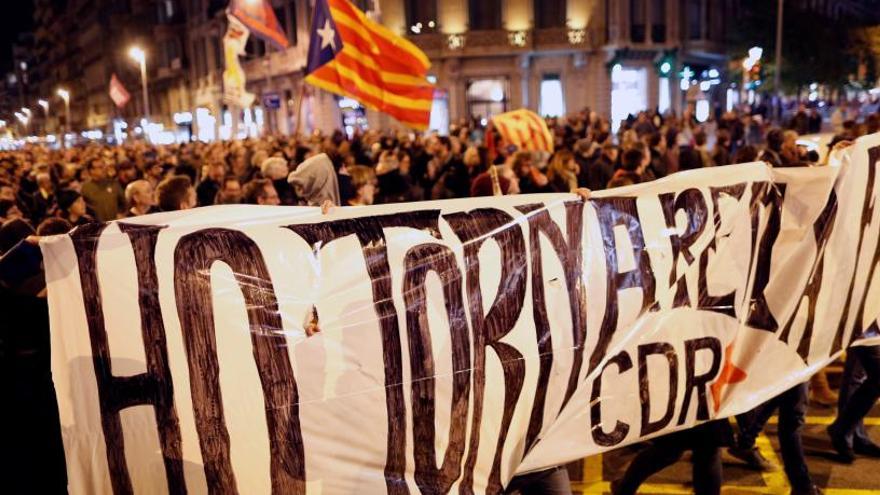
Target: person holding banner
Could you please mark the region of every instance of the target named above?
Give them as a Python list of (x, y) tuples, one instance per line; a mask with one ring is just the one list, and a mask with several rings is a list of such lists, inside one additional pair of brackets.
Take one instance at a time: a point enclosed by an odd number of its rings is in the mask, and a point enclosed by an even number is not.
[(630, 464), (622, 478), (611, 483), (611, 495), (635, 495), (640, 487), (649, 477), (679, 461), (686, 450), (692, 450), (692, 476), (695, 495), (720, 495), (723, 478), (720, 447), (731, 435), (729, 423), (725, 420), (716, 420), (692, 428), (663, 436), (652, 441), (651, 446), (639, 453)]
[(880, 459), (880, 446), (873, 442), (865, 429), (863, 419), (870, 411), (880, 396), (880, 346), (856, 346), (848, 350), (839, 399), (837, 418), (827, 429), (833, 447), (842, 462), (849, 464), (853, 463), (857, 454)]
[[(809, 400), (809, 382), (804, 382), (793, 387), (749, 412), (737, 416), (740, 431), (736, 445), (729, 449), (729, 453), (754, 468), (760, 470), (772, 470), (776, 467), (761, 455), (756, 446), (756, 439), (772, 415), (778, 408), (779, 422), (778, 436), (782, 452), (784, 470), (792, 487), (792, 494), (801, 495), (810, 495), (821, 493), (812, 481), (806, 461), (801, 436)], [(774, 167), (801, 165), (797, 162), (786, 162), (780, 154), (783, 132), (777, 128), (771, 128), (767, 134), (768, 147), (761, 158)]]
[[(849, 464), (853, 463), (857, 454), (880, 459), (880, 447), (869, 436), (865, 428), (863, 420), (880, 397), (880, 346), (854, 346), (847, 353), (839, 397), (837, 419), (826, 428), (833, 447), (842, 462)], [(833, 146), (832, 153), (853, 145), (850, 140), (841, 140)]]
[(330, 206), (337, 206), (341, 204), (340, 193), (336, 172), (327, 154), (322, 153), (307, 159), (288, 176), (288, 181), (293, 187), (297, 196), (305, 206), (320, 206), (325, 209)]

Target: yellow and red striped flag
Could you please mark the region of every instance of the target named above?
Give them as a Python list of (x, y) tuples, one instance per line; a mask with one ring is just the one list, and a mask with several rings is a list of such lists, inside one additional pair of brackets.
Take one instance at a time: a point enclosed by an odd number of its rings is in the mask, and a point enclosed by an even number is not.
[(514, 144), (519, 150), (542, 151), (552, 153), (554, 149), (554, 138), (543, 118), (531, 111), (524, 109), (517, 110), (496, 115), (491, 120), (493, 127), (506, 144)]
[(412, 43), (370, 19), (347, 0), (316, 0), (308, 58), (306, 82), (330, 92), (354, 98), (366, 107), (386, 113), (408, 126), (421, 130), (428, 128), (434, 89), (425, 76), (431, 64), (426, 55)]

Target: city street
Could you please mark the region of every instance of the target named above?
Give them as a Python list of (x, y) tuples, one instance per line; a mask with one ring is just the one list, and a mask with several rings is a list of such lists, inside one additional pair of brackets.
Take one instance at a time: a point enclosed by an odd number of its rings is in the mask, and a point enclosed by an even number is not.
[[(833, 419), (835, 410), (831, 408), (810, 407), (804, 429), (803, 440), (811, 474), (815, 482), (828, 495), (867, 495), (880, 493), (880, 472), (877, 468), (877, 460), (859, 456), (851, 466), (835, 462), (825, 428)], [(609, 493), (610, 481), (621, 477), (630, 460), (639, 450), (639, 446), (632, 446), (570, 464), (569, 469), (574, 495), (596, 495)], [(723, 493), (730, 495), (749, 494), (788, 495), (790, 487), (783, 471), (761, 473), (745, 468), (743, 463), (725, 452), (723, 460), (724, 478)], [(665, 495), (694, 493), (691, 484), (691, 466), (688, 452), (680, 462), (656, 475), (640, 488), (639, 493)], [(763, 455), (781, 466), (782, 461), (776, 436), (776, 416), (758, 439), (758, 447)], [(874, 438), (880, 437), (880, 408), (876, 407), (865, 423)]]
[(21, 0), (5, 2), (0, 28), (0, 398), (0, 495), (240, 494), (245, 495), (685, 495), (880, 495), (880, 32), (880, 0)]

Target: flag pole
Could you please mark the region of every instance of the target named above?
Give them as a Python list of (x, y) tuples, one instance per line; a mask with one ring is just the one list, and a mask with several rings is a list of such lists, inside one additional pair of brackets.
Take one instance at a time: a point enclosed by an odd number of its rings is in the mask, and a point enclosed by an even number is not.
[(305, 82), (304, 77), (300, 82), (296, 97), (295, 106), (296, 117), (294, 130), (294, 134), (298, 136), (301, 132), (302, 109), (305, 87)]
[[(263, 59), (264, 66), (266, 71), (267, 85), (267, 94), (274, 93), (274, 86), (271, 71), (271, 55), (272, 43), (265, 41), (266, 50)], [(262, 103), (266, 110), (264, 117), (264, 134), (273, 135), (274, 133), (274, 124), (275, 110), (267, 107), (265, 97), (261, 103)], [(271, 113), (272, 118), (269, 117)]]

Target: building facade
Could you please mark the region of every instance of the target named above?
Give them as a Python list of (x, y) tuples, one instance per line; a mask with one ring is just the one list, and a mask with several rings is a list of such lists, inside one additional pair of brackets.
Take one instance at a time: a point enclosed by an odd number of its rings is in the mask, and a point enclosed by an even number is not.
[[(382, 0), (382, 20), (395, 31), (406, 34), (429, 55), (433, 63), (432, 70), (452, 121), (470, 118), (484, 118), (501, 111), (524, 107), (545, 115), (563, 115), (588, 108), (617, 119), (646, 108), (681, 111), (690, 99), (712, 100), (726, 68), (726, 56), (723, 49), (724, 17), (733, 2), (713, 0), (456, 0), (437, 2), (418, 0)], [(689, 80), (686, 90), (680, 82), (682, 71)], [(703, 84), (699, 95), (692, 88), (712, 79), (713, 84)]]
[[(687, 105), (703, 101), (718, 104), (725, 99), (722, 81), (727, 62), (724, 50), (725, 22), (735, 0), (357, 0), (353, 2), (395, 32), (408, 37), (431, 58), (430, 79), (437, 84), (431, 127), (443, 131), (450, 123), (470, 119), (482, 120), (504, 111), (525, 107), (545, 115), (563, 115), (589, 108), (617, 119), (642, 109), (655, 108), (680, 112)], [(52, 108), (41, 125), (49, 133), (64, 128), (63, 103), (55, 95), (58, 87), (70, 89), (71, 129), (111, 131), (114, 121), (136, 122), (144, 113), (139, 66), (127, 56), (128, 47), (138, 45), (146, 51), (151, 120), (204, 139), (230, 137), (232, 122), (242, 121), (273, 133), (289, 134), (299, 125), (300, 130), (397, 126), (390, 117), (363, 109), (350, 99), (340, 98), (303, 84), (314, 0), (269, 0), (291, 45), (280, 51), (251, 36), (241, 63), (247, 75), (247, 89), (256, 95), (255, 107), (240, 113), (223, 102), (224, 34), (226, 30), (225, 0), (35, 0), (34, 67), (30, 68), (30, 98), (51, 98)], [(108, 96), (108, 83), (114, 72), (132, 95), (132, 102), (118, 110)]]
[[(618, 120), (640, 110), (651, 108), (681, 112), (687, 105), (694, 109), (725, 104), (728, 94), (723, 82), (728, 60), (724, 50), (725, 20), (734, 9), (734, 0), (384, 0), (366, 0), (354, 2), (397, 34), (405, 35), (426, 53), (433, 64), (429, 74), (437, 87), (431, 127), (442, 131), (455, 122), (471, 119), (482, 120), (501, 112), (524, 107), (545, 115), (562, 115), (589, 108)], [(300, 92), (311, 13), (310, 1), (274, 2), (280, 20), (284, 17), (288, 31), (296, 25), (296, 37), (290, 36), (293, 46), (285, 52), (270, 54), (270, 69), (260, 65), (260, 57), (246, 65), (250, 87), (257, 95), (275, 92), (266, 90), (273, 84), (283, 91), (277, 119), (284, 124), (272, 128), (284, 132), (292, 129), (298, 118), (306, 129), (319, 128), (326, 130), (364, 124), (374, 128), (397, 127), (393, 119), (379, 113), (360, 109), (350, 100), (337, 98), (306, 86), (299, 118), (295, 96)], [(287, 16), (284, 4), (297, 15)]]
[[(38, 121), (45, 132), (98, 130), (111, 133), (115, 121), (136, 121), (144, 116), (147, 110), (141, 91), (142, 83), (139, 64), (130, 58), (128, 52), (132, 46), (140, 46), (145, 52), (149, 93), (149, 111), (151, 120), (170, 123), (172, 112), (189, 104), (189, 85), (184, 73), (187, 61), (184, 49), (186, 13), (177, 1), (155, 0), (34, 0), (35, 39), (32, 100), (42, 99), (49, 102), (49, 112), (40, 112)], [(132, 96), (131, 102), (118, 109), (108, 95), (109, 83), (114, 73)], [(66, 122), (65, 103), (58, 93), (59, 88), (69, 93), (70, 122)]]

